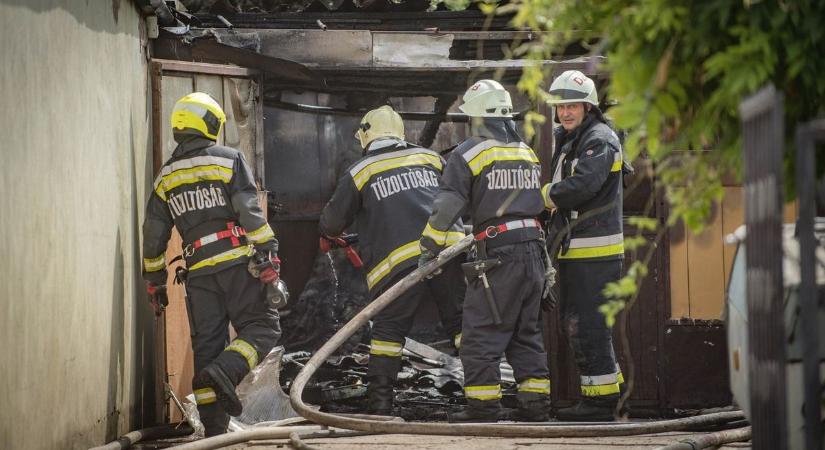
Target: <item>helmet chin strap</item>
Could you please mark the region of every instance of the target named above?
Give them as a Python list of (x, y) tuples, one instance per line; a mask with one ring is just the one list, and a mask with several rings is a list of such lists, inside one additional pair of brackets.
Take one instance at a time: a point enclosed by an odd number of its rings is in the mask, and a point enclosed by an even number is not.
[(213, 141), (214, 143), (214, 140), (200, 134), (181, 132), (173, 131), (173, 138), (178, 144), (182, 144), (199, 139)]

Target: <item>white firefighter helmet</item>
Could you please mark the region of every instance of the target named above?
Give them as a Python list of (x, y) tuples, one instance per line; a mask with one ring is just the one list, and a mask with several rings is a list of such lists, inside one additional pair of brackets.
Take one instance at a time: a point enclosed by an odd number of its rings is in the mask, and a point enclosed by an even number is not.
[(577, 70), (568, 70), (555, 78), (550, 87), (549, 92), (550, 97), (549, 104), (554, 105), (572, 103), (588, 103), (594, 106), (598, 106), (598, 95), (593, 80), (586, 76), (581, 72)]
[(497, 117), (508, 118), (512, 117), (513, 106), (509, 92), (498, 82), (494, 80), (485, 79), (478, 81), (467, 90), (462, 99), (464, 103), (458, 107), (461, 111), (471, 117)]
[(390, 137), (404, 140), (404, 125), (402, 119), (398, 113), (393, 110), (391, 106), (385, 105), (365, 113), (361, 121), (355, 136), (361, 144), (362, 148), (366, 149), (370, 142), (376, 139), (384, 137)]

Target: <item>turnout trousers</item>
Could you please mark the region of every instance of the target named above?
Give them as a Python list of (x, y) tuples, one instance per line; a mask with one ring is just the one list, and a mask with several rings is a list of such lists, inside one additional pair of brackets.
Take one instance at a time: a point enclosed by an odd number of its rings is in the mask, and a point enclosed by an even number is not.
[[(461, 258), (456, 258), (444, 265), (441, 274), (424, 280), (404, 293), (376, 315), (373, 321), (368, 372), (368, 379), (377, 376), (387, 376), (394, 380), (400, 367), (402, 350), (407, 335), (411, 329), (416, 314), (425, 298), (429, 296), (433, 298), (439, 313), (443, 328), (456, 345), (460, 339), (461, 327), (461, 306), (464, 300), (466, 285), (461, 267)], [(399, 273), (375, 298), (414, 270), (413, 267)]]
[(460, 356), (464, 369), (464, 392), (470, 407), (481, 409), (489, 405), (498, 408), (501, 392), (499, 364), (503, 353), (513, 368), (515, 379), (518, 383), (518, 397), (521, 404), (545, 401), (549, 397), (550, 389), (549, 375), (540, 317), (540, 302), (544, 278), (542, 242), (537, 240), (526, 241), (494, 247), (494, 239), (487, 241), (487, 258), (500, 258), (501, 263), (486, 273), (502, 320), (501, 324), (495, 325), (486, 299), (482, 279), (468, 280), (468, 287), (463, 309), (463, 323)]
[(604, 315), (598, 310), (606, 301), (602, 291), (607, 283), (620, 280), (622, 271), (622, 260), (615, 260), (579, 262), (564, 261), (559, 264), (559, 274), (561, 293), (561, 310), (564, 327), (573, 348), (581, 379), (581, 394), (586, 397), (604, 398), (608, 396), (615, 397), (620, 391), (620, 386), (624, 380), (616, 360), (612, 339), (612, 330), (607, 327)]
[[(216, 273), (188, 278), (186, 282), (187, 304), (194, 358), (194, 373), (193, 388), (201, 420), (205, 427), (207, 436), (224, 433), (230, 418), (216, 400), (214, 389), (198, 385), (198, 375), (207, 365), (216, 364), (226, 373), (234, 385), (238, 385), (248, 372), (271, 351), (281, 334), (278, 311), (270, 308), (266, 301), (265, 286), (248, 272), (246, 264), (232, 266)], [(231, 322), (238, 336), (230, 343), (228, 327)]]

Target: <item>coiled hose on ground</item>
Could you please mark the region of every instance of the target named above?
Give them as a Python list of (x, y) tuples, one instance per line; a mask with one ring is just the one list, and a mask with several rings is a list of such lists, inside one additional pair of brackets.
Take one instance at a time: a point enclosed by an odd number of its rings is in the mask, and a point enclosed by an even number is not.
[(292, 445), (297, 448), (311, 448), (301, 440), (316, 437), (341, 437), (359, 434), (386, 433), (439, 435), (460, 435), (494, 437), (522, 437), (535, 438), (623, 436), (649, 434), (683, 430), (743, 419), (744, 415), (739, 411), (726, 411), (679, 419), (639, 423), (593, 424), (571, 424), (562, 422), (549, 424), (489, 424), (411, 423), (383, 418), (354, 415), (339, 415), (320, 412), (308, 406), (302, 399), (302, 394), (307, 382), (324, 361), (342, 344), (381, 310), (412, 286), (419, 282), (448, 261), (462, 253), (471, 245), (473, 237), (469, 235), (440, 254), (438, 258), (425, 266), (415, 270), (368, 305), (315, 353), (293, 381), (290, 391), (290, 400), (293, 408), (302, 416), (322, 426), (271, 427), (231, 433), (185, 444), (174, 448), (181, 450), (209, 450), (252, 440), (283, 439), (289, 438)]
[(711, 447), (716, 447), (725, 444), (735, 442), (751, 440), (752, 430), (751, 426), (730, 430), (725, 430), (682, 440), (676, 443), (657, 448), (656, 450), (699, 450)]
[(187, 424), (167, 424), (158, 426), (136, 430), (128, 433), (113, 441), (101, 446), (91, 448), (90, 450), (122, 450), (130, 448), (134, 444), (143, 440), (147, 440), (167, 438), (187, 436), (193, 433), (192, 427)]
[(293, 381), (290, 391), (291, 404), (297, 413), (316, 423), (334, 427), (376, 433), (451, 435), (457, 434), (492, 437), (533, 437), (538, 438), (561, 437), (591, 437), (648, 434), (682, 430), (687, 428), (740, 419), (744, 417), (741, 412), (724, 412), (679, 419), (640, 423), (626, 423), (591, 425), (544, 424), (540, 425), (491, 424), (413, 423), (394, 421), (379, 421), (325, 413), (311, 408), (302, 401), (302, 393), (309, 379), (325, 360), (341, 345), (381, 310), (403, 293), (451, 259), (466, 251), (473, 242), (473, 235), (468, 235), (451, 247), (442, 252), (435, 260), (415, 270), (368, 305), (339, 331), (311, 357)]

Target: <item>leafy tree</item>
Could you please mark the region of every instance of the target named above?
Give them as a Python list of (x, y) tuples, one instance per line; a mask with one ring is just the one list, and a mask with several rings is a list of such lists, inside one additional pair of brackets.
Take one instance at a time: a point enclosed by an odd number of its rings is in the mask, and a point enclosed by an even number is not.
[[(698, 232), (708, 220), (712, 204), (722, 198), (722, 175), (742, 176), (742, 130), (737, 108), (742, 100), (768, 83), (772, 83), (785, 99), (786, 161), (786, 180), (793, 180), (794, 143), (792, 137), (797, 125), (823, 114), (825, 102), (825, 2), (817, 0), (778, 1), (738, 0), (510, 0), (508, 4), (478, 3), (483, 12), (514, 15), (513, 27), (546, 32), (536, 41), (514, 45), (513, 53), (532, 60), (553, 59), (571, 44), (584, 45), (593, 56), (605, 56), (604, 67), (611, 75), (599, 93), (612, 105), (607, 112), (617, 127), (627, 131), (624, 156), (632, 160), (644, 152), (655, 167), (657, 187), (664, 188), (670, 204), (667, 226), (683, 221), (691, 231)], [(611, 300), (601, 309), (611, 327), (621, 309), (633, 304), (653, 250), (651, 245), (636, 261), (623, 279), (606, 287), (605, 292)], [(525, 69), (518, 87), (537, 102), (545, 101), (552, 74), (536, 64)], [(655, 230), (660, 238), (665, 230), (654, 220), (642, 217), (630, 219), (640, 230)], [(526, 116), (528, 132), (545, 120), (534, 112)], [(450, 9), (465, 9), (467, 0), (444, 0)], [(640, 251), (643, 239), (627, 239), (626, 247)]]

